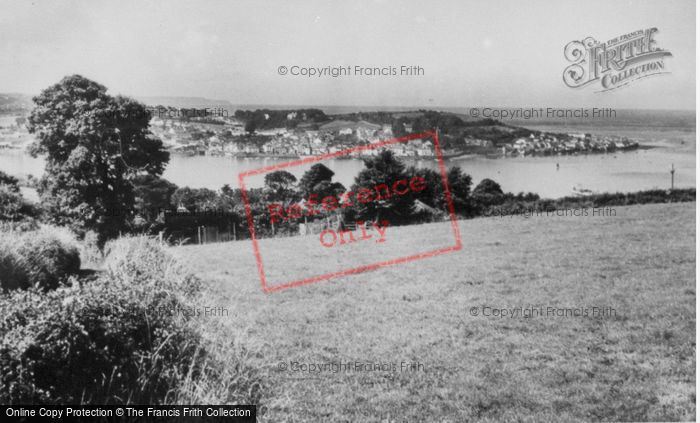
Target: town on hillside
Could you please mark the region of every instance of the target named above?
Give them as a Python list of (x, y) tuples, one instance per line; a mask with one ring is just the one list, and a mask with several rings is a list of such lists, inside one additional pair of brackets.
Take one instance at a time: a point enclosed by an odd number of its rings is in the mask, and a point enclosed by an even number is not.
[[(347, 116), (326, 116), (323, 122), (317, 116), (310, 118), (304, 111), (266, 111), (262, 114), (263, 124), (255, 124), (255, 118), (242, 113), (229, 117), (219, 117), (217, 122), (198, 122), (198, 118), (184, 120), (178, 119), (154, 118), (151, 123), (153, 131), (172, 151), (192, 155), (219, 155), (239, 157), (269, 157), (294, 158), (332, 153), (436, 127), (440, 132), (440, 140), (445, 158), (451, 158), (472, 154), (482, 154), (494, 156), (521, 156), (589, 153), (602, 153), (639, 148), (639, 142), (620, 136), (600, 136), (588, 133), (557, 134), (512, 127), (490, 119), (467, 123), (453, 116), (442, 125), (439, 118), (414, 122), (401, 118), (394, 118), (392, 123), (384, 116), (378, 116), (375, 122), (359, 119), (357, 115)], [(396, 144), (386, 147), (394, 152), (396, 156), (408, 158), (435, 158), (435, 152), (431, 141), (415, 140), (410, 142)], [(365, 150), (351, 153), (348, 158), (377, 155), (378, 150)], [(274, 120), (272, 114), (284, 114), (284, 121), (266, 125), (265, 122)], [(431, 111), (432, 116), (449, 114)]]
[[(149, 108), (151, 130), (171, 152), (190, 156), (199, 155), (245, 157), (299, 158), (337, 152), (408, 134), (435, 128), (439, 131), (439, 138), (445, 159), (477, 154), (497, 157), (603, 153), (639, 148), (639, 142), (625, 137), (584, 133), (556, 134), (507, 125), (495, 120), (467, 121), (454, 114), (434, 111), (398, 112), (372, 112), (343, 115), (327, 115), (319, 109), (238, 111), (232, 115), (225, 113), (201, 113), (197, 111), (158, 106)], [(0, 148), (20, 148), (30, 140), (24, 124), (25, 118), (21, 115), (0, 121)], [(385, 147), (401, 158), (432, 159), (436, 156), (431, 141), (415, 140), (405, 143), (395, 144)], [(362, 158), (379, 154), (376, 148), (354, 152), (341, 158)]]

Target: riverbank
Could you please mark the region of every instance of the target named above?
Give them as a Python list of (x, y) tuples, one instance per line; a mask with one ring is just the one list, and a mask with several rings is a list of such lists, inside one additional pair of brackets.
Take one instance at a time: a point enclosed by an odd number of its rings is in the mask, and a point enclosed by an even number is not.
[[(657, 142), (654, 149), (634, 151), (610, 155), (583, 155), (536, 157), (516, 157), (499, 160), (483, 157), (469, 157), (450, 160), (448, 164), (460, 167), (466, 173), (472, 176), (474, 185), (486, 177), (499, 183), (504, 191), (515, 192), (533, 192), (547, 198), (556, 198), (572, 195), (575, 188), (590, 190), (595, 193), (608, 192), (633, 192), (651, 189), (668, 189), (671, 185), (671, 164), (675, 167), (675, 188), (691, 188), (696, 186), (695, 163), (695, 154), (693, 134), (686, 134), (682, 146), (678, 140), (673, 144)], [(290, 159), (214, 157), (172, 155), (163, 177), (178, 185), (217, 190), (226, 184), (237, 188), (238, 173), (284, 162)], [(44, 171), (44, 159), (34, 158), (20, 150), (0, 150), (0, 170), (12, 175), (25, 177), (30, 174), (40, 178)], [(364, 166), (361, 160), (331, 160), (322, 162), (336, 173), (333, 178), (349, 188), (354, 182), (354, 178)], [(407, 164), (438, 170), (437, 163), (433, 160), (411, 160)], [(264, 174), (246, 180), (249, 188), (262, 187), (264, 182)], [(287, 169), (298, 178), (311, 166), (309, 164)]]

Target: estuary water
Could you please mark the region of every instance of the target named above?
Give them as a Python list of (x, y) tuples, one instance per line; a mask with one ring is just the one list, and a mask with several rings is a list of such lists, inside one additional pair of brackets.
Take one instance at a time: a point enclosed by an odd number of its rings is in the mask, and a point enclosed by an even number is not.
[[(695, 125), (682, 127), (664, 126), (605, 126), (601, 128), (577, 125), (570, 126), (554, 123), (540, 124), (529, 122), (521, 125), (529, 128), (553, 132), (587, 132), (622, 135), (637, 139), (645, 147), (638, 150), (611, 154), (570, 155), (566, 156), (488, 158), (481, 156), (471, 156), (446, 161), (446, 166), (458, 166), (473, 177), (474, 185), (486, 177), (500, 183), (504, 191), (516, 192), (534, 192), (545, 198), (554, 198), (573, 194), (575, 190), (585, 189), (594, 192), (628, 192), (657, 188), (666, 189), (671, 187), (671, 165), (675, 167), (675, 187), (695, 187)], [(291, 161), (289, 159), (220, 157), (216, 156), (188, 156), (173, 154), (163, 176), (179, 186), (202, 187), (219, 190), (225, 183), (237, 188), (239, 172)], [(42, 158), (33, 158), (22, 150), (0, 149), (0, 169), (10, 174), (40, 176), (43, 172), (44, 163)], [(336, 173), (335, 179), (349, 188), (357, 174), (364, 166), (361, 160), (335, 160), (323, 162)], [(438, 169), (437, 161), (432, 160), (407, 160), (407, 164)], [(263, 175), (246, 179), (247, 188), (262, 186)], [(285, 169), (299, 177), (313, 164), (308, 164)]]

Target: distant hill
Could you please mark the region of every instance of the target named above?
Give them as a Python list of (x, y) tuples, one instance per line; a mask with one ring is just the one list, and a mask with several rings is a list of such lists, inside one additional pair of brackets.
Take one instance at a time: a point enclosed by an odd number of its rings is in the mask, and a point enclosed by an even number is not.
[(149, 96), (145, 97), (134, 97), (138, 100), (150, 106), (155, 106), (159, 105), (180, 108), (195, 108), (210, 107), (214, 106), (218, 107), (229, 108), (233, 106), (233, 104), (226, 100), (222, 100), (210, 99), (202, 97), (180, 97), (158, 96)]
[(23, 94), (15, 93), (0, 93), (0, 111), (12, 112), (19, 111), (28, 111), (33, 107), (33, 103), (31, 99), (31, 96)]
[(381, 125), (374, 124), (363, 120), (358, 121), (358, 122), (342, 120), (334, 120), (330, 122), (320, 126), (318, 130), (329, 131), (335, 131), (343, 129), (352, 129), (354, 130), (360, 127), (373, 130), (377, 130), (381, 129)]
[[(155, 96), (153, 97), (134, 97), (139, 101), (152, 106), (160, 105), (181, 108), (210, 107), (220, 107), (229, 108), (233, 106), (228, 100), (222, 100), (210, 99), (202, 97), (179, 97)], [(32, 96), (18, 93), (0, 93), (0, 109), (24, 109), (33, 107)]]

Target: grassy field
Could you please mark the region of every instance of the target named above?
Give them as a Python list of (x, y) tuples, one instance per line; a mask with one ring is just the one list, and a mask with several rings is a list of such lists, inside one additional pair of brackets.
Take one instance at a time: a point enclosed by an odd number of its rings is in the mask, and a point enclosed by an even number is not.
[[(695, 420), (695, 203), (616, 207), (616, 217), (581, 217), (483, 218), (459, 222), (464, 244), (462, 251), (269, 294), (262, 293), (250, 241), (173, 248), (174, 253), (204, 279), (211, 296), (209, 305), (226, 307), (228, 317), (202, 317), (229, 326), (231, 335), (247, 347), (245, 358), (264, 371), (267, 379), (264, 421), (596, 421)], [(389, 229), (386, 243), (365, 242), (333, 249), (321, 249), (315, 236), (265, 240), (260, 245), (272, 279), (305, 275), (346, 265), (454, 243), (448, 224), (431, 224)], [(572, 308), (611, 307), (615, 312), (602, 317), (515, 316), (503, 317), (484, 316), (488, 308)], [(355, 362), (395, 364), (397, 371), (291, 372), (295, 364)], [(400, 363), (420, 363), (416, 370), (400, 371)]]

